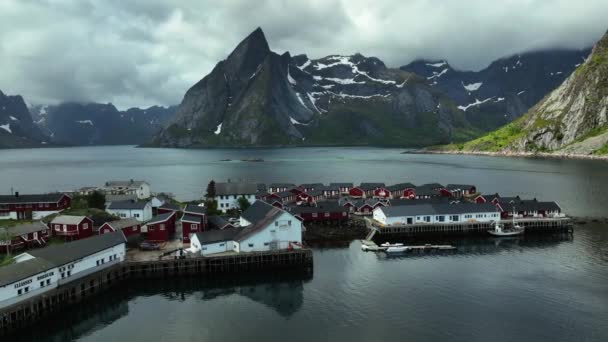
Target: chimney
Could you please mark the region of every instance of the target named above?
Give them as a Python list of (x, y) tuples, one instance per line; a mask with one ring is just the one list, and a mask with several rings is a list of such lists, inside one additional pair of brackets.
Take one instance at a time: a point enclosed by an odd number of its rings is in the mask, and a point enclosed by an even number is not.
[(15, 197), (19, 197), (19, 192), (17, 192), (19, 191), (15, 192)]

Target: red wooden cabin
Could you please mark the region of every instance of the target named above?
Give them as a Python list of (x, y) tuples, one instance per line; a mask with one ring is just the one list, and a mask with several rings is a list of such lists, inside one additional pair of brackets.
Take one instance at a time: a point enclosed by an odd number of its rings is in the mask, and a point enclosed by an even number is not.
[(129, 218), (125, 219), (117, 220), (104, 223), (99, 229), (99, 235), (113, 232), (121, 230), (126, 237), (137, 234), (141, 233), (141, 222), (134, 218)]
[(184, 214), (181, 219), (182, 229), (182, 239), (183, 243), (190, 243), (190, 234), (204, 231), (206, 227), (205, 228), (203, 217), (195, 215), (188, 214)]
[(53, 235), (64, 238), (66, 240), (76, 240), (89, 237), (93, 235), (93, 222), (89, 217), (84, 216), (61, 215), (54, 218), (49, 224)]
[(18, 220), (29, 219), (38, 219), (60, 211), (69, 208), (71, 203), (71, 198), (65, 194), (61, 193), (47, 194), (28, 194), (24, 195), (17, 192), (13, 195), (0, 195), (0, 217)]
[(158, 242), (163, 241), (168, 241), (170, 237), (174, 235), (175, 231), (176, 213), (171, 211), (170, 213), (166, 213), (155, 216), (142, 227), (142, 232), (146, 232), (146, 240)]
[(47, 243), (49, 235), (49, 229), (45, 224), (39, 221), (35, 221), (37, 222), (20, 224), (10, 228), (0, 228), (0, 253), (12, 253), (13, 251), (27, 248), (42, 247)]

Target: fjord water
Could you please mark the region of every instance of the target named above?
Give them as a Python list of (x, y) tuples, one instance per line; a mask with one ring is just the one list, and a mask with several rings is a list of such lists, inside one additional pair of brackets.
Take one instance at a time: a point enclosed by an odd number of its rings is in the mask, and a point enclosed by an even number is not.
[[(60, 341), (69, 340), (95, 341), (106, 340), (151, 341), (241, 341), (245, 340), (290, 341), (332, 340), (345, 341), (381, 340), (464, 341), (478, 340), (505, 341), (608, 340), (608, 226), (603, 221), (576, 226), (574, 235), (532, 236), (510, 239), (477, 238), (471, 239), (454, 238), (440, 241), (457, 245), (457, 252), (395, 258), (361, 251), (357, 240), (338, 248), (314, 248), (315, 265), (313, 275), (279, 274), (253, 277), (243, 276), (210, 280), (197, 278), (129, 283), (16, 336), (10, 340)], [(109, 179), (147, 179), (155, 191), (170, 191), (181, 199), (199, 199), (208, 180), (243, 179), (261, 182), (311, 182), (354, 181), (473, 183), (484, 193), (516, 194), (559, 202), (568, 213), (578, 216), (607, 217), (608, 175), (607, 162), (399, 154), (400, 150), (363, 148), (317, 148), (230, 150), (189, 150), (137, 149), (130, 147), (89, 147), (81, 148), (0, 151), (0, 192), (7, 193), (11, 187), (24, 193), (70, 189), (81, 186), (100, 184)], [(238, 159), (263, 158), (264, 162), (242, 162)]]

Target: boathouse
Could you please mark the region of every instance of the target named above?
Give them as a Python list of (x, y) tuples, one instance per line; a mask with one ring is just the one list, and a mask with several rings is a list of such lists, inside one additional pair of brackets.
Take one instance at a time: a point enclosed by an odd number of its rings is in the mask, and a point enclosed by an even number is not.
[(315, 190), (311, 190), (307, 192), (303, 192), (297, 195), (296, 199), (296, 203), (299, 205), (310, 204), (314, 204), (326, 198), (322, 190), (317, 189)]
[(122, 231), (126, 238), (127, 237), (137, 234), (141, 233), (141, 222), (133, 218), (127, 218), (129, 219), (124, 219), (107, 222), (100, 226), (99, 230), (99, 234), (105, 234), (114, 232), (118, 231)]
[(2, 223), (0, 223), (0, 253), (8, 253), (6, 254), (14, 253), (14, 251), (24, 249), (36, 247), (43, 247), (47, 242), (49, 235), (49, 229), (45, 224), (37, 220), (36, 222), (19, 224), (9, 228), (5, 228), (1, 227)]
[(187, 204), (183, 210), (184, 215), (197, 216), (202, 218), (202, 225), (206, 227), (207, 221), (207, 208), (203, 206), (191, 204)]
[(329, 183), (330, 187), (337, 187), (339, 190), (340, 194), (349, 194), (349, 192), (353, 187), (353, 183), (347, 183), (341, 182), (343, 183)]
[(458, 198), (475, 194), (477, 191), (476, 187), (474, 185), (458, 184), (448, 184), (445, 188), (453, 197)]
[(347, 221), (350, 217), (350, 210), (348, 207), (340, 206), (337, 201), (323, 201), (325, 202), (320, 202), (315, 206), (300, 206), (288, 208), (288, 211), (301, 221), (304, 223), (317, 222), (342, 222)]
[(324, 198), (338, 198), (340, 195), (340, 189), (338, 186), (334, 185), (330, 185), (328, 186), (324, 186), (319, 188), (319, 189), (322, 193)]
[(482, 204), (468, 203), (461, 203), (459, 204), (428, 204), (379, 207), (373, 211), (373, 219), (383, 225), (398, 225), (427, 224), (435, 224), (471, 222), (485, 222), (500, 221), (500, 214), (495, 205), (486, 203)]
[(231, 209), (239, 209), (238, 199), (242, 197), (246, 199), (251, 204), (256, 200), (257, 184), (253, 183), (239, 182), (231, 182), (219, 183), (219, 182), (215, 184), (216, 195), (214, 199), (218, 204), (218, 209), (225, 213), (227, 211)]
[(134, 218), (141, 222), (149, 221), (152, 217), (152, 207), (150, 203), (145, 201), (135, 201), (131, 200), (129, 201), (119, 201), (113, 202), (106, 208), (106, 212), (112, 214), (121, 218)]
[(387, 196), (388, 198), (388, 192), (384, 183), (361, 183), (359, 187), (363, 191), (366, 198), (371, 198), (379, 196), (382, 192), (382, 194)]
[(226, 252), (235, 252), (234, 238), (242, 231), (242, 228), (230, 227), (219, 230), (212, 230), (192, 234), (190, 238), (191, 243), (189, 251), (196, 253), (199, 253), (204, 256)]
[(371, 215), (374, 209), (380, 207), (388, 205), (384, 202), (378, 200), (378, 199), (369, 198), (367, 199), (360, 199), (355, 202), (354, 203), (354, 211), (356, 214), (363, 215)]
[(54, 218), (49, 224), (50, 227), (54, 236), (62, 237), (67, 240), (76, 240), (89, 237), (93, 235), (93, 221), (89, 218), (85, 216), (60, 215)]
[(287, 191), (295, 187), (295, 184), (289, 183), (273, 183), (268, 186), (267, 191), (270, 193), (275, 193)]
[(68, 243), (55, 245), (43, 248), (30, 250), (15, 257), (15, 264), (0, 267), (0, 308), (6, 307), (40, 294), (44, 293), (78, 279), (123, 261), (125, 256), (125, 246), (126, 240), (122, 232), (114, 232)]
[(349, 189), (348, 194), (350, 198), (357, 199), (362, 198), (365, 196), (365, 192), (361, 187), (357, 186), (353, 186), (353, 187)]
[(309, 192), (323, 187), (324, 185), (321, 183), (304, 183), (306, 184), (302, 184), (298, 187), (301, 189), (305, 192)]
[(143, 226), (141, 228), (142, 233), (145, 233), (146, 239), (147, 241), (160, 242), (167, 241), (175, 234), (176, 212), (171, 212), (169, 213), (161, 214), (156, 216), (151, 219)]
[(414, 184), (410, 183), (400, 183), (398, 184), (392, 185), (387, 187), (387, 191), (388, 190), (390, 194), (390, 198), (396, 199), (407, 198), (414, 198), (415, 191), (413, 190), (416, 188)]
[(0, 220), (4, 219), (23, 220), (38, 220), (42, 218), (59, 212), (70, 207), (71, 202), (71, 198), (67, 195), (63, 193), (43, 194), (21, 194), (16, 191), (14, 195), (0, 195)]
[(205, 230), (205, 226), (204, 222), (203, 217), (195, 215), (184, 213), (180, 220), (182, 227), (182, 243), (190, 243), (190, 235), (194, 233), (201, 232)]

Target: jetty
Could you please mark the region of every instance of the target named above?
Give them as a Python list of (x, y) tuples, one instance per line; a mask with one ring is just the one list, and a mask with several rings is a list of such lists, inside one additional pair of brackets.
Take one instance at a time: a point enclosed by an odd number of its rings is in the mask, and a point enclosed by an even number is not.
[[(449, 245), (444, 245), (427, 244), (423, 245), (402, 246), (406, 249), (402, 253), (413, 252), (418, 252), (441, 251), (456, 250), (456, 247)], [(386, 252), (389, 247), (387, 246), (377, 245), (374, 241), (368, 240), (361, 240), (361, 248), (363, 251), (382, 252)]]

